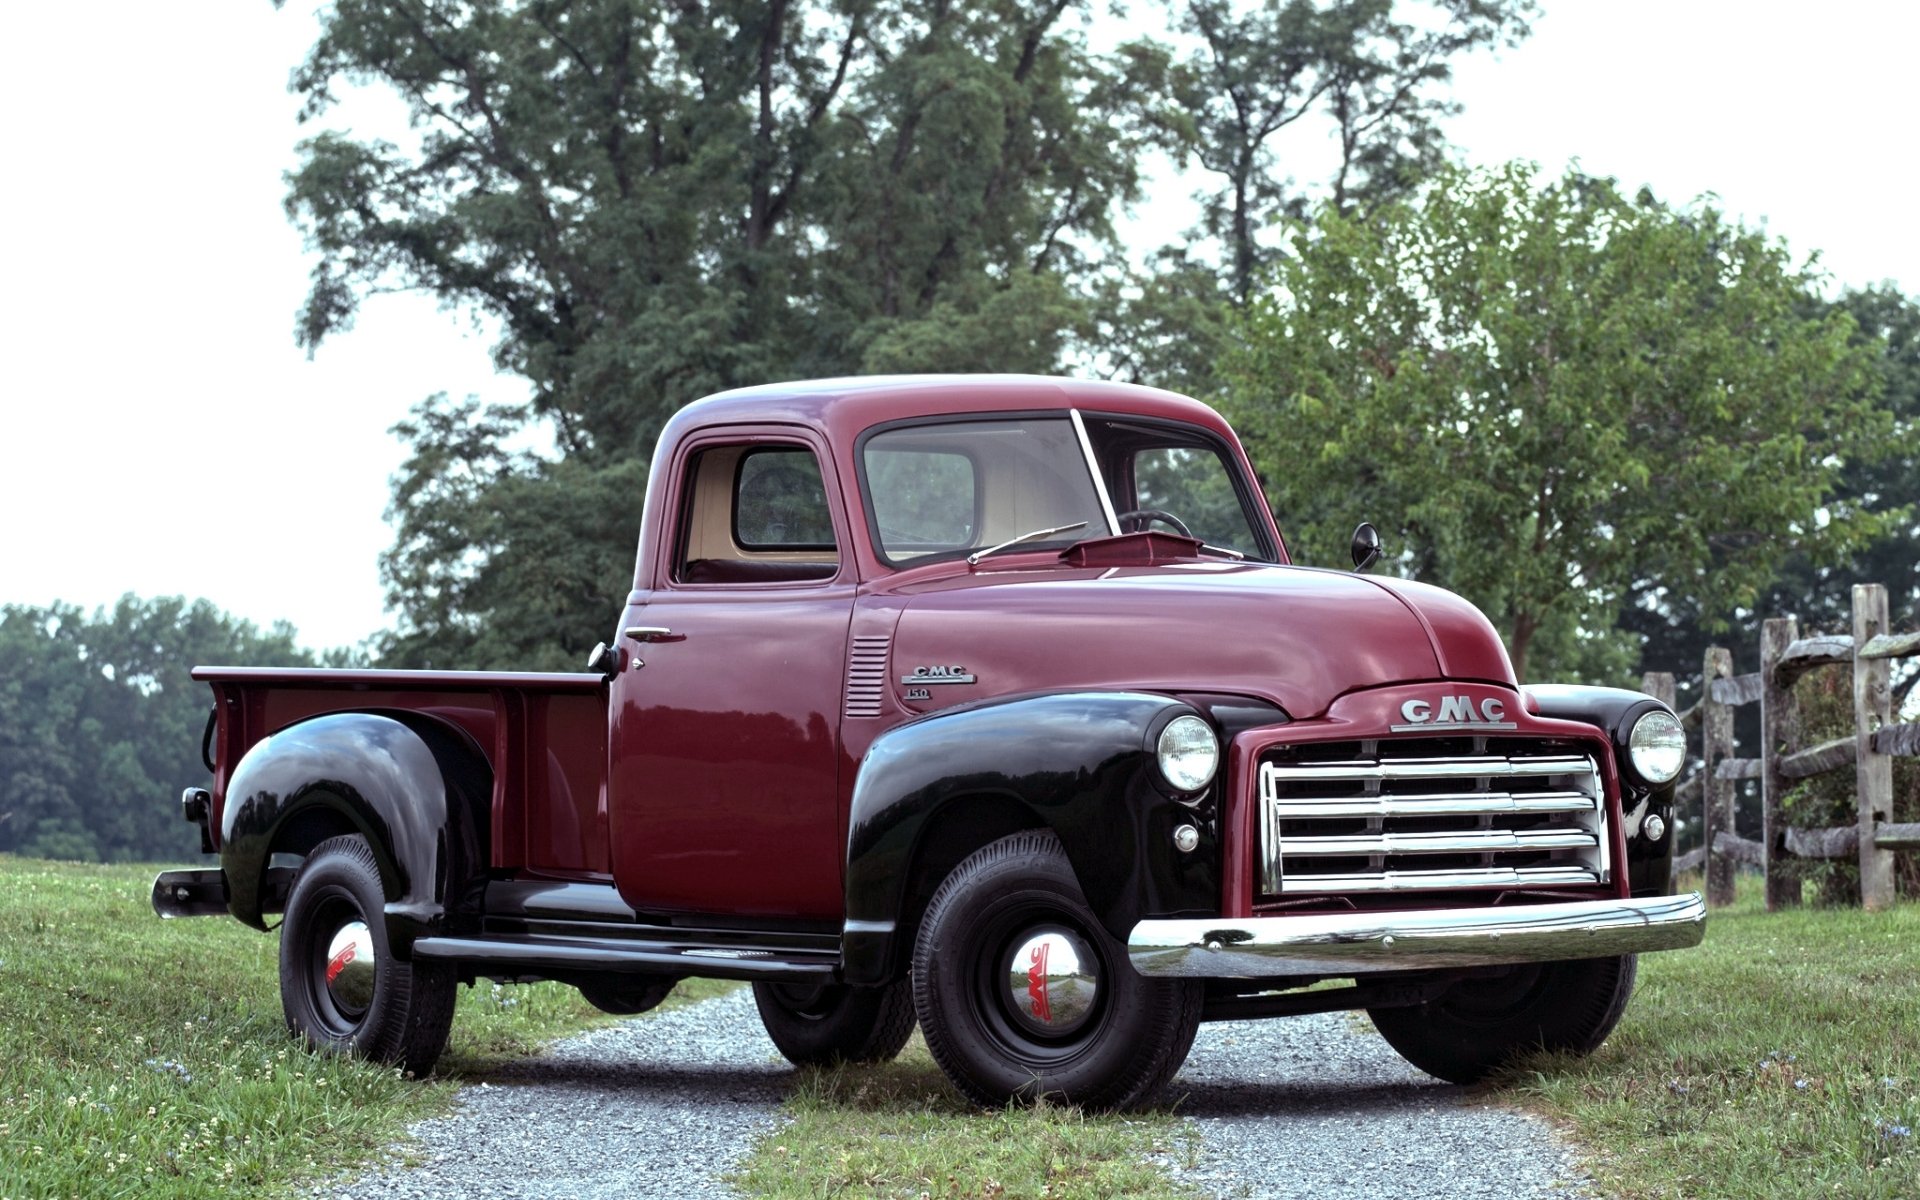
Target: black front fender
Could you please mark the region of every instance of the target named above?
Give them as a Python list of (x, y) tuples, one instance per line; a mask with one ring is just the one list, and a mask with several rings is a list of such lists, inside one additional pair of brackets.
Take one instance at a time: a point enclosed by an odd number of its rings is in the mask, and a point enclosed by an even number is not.
[[(1132, 693), (1058, 693), (1000, 699), (940, 712), (889, 731), (876, 740), (862, 761), (852, 799), (846, 877), (847, 916), (843, 967), (850, 983), (878, 983), (896, 972), (911, 895), (928, 895), (939, 880), (915, 878), (915, 873), (939, 869), (924, 852), (927, 832), (938, 821), (943, 836), (975, 849), (1005, 832), (1004, 815), (1012, 806), (1032, 825), (1055, 830), (1091, 907), (1107, 931), (1122, 940), (1142, 916), (1200, 915), (1218, 908), (1220, 852), (1215, 819), (1218, 779), (1190, 806), (1174, 799), (1155, 766), (1153, 744), (1165, 723), (1196, 708), (1170, 697)], [(1182, 823), (1196, 826), (1201, 843), (1189, 853), (1175, 849), (1172, 831)]]
[(229, 912), (244, 923), (265, 929), (262, 886), (273, 852), (302, 852), (334, 833), (357, 832), (366, 837), (380, 860), (390, 943), (402, 949), (427, 932), (457, 931), (466, 916), (477, 918), (486, 865), (486, 834), (492, 787), (490, 769), (478, 750), (460, 733), (419, 714), (355, 712), (323, 715), (290, 726), (253, 745), (228, 781), (222, 815), (221, 862), (229, 894)]
[[(1578, 685), (1530, 685), (1524, 690), (1537, 706), (1541, 716), (1590, 724), (1607, 733), (1614, 750), (1616, 772), (1622, 783), (1621, 804), (1630, 896), (1637, 897), (1668, 895), (1672, 888), (1676, 781), (1661, 785), (1649, 785), (1637, 778), (1628, 756), (1628, 740), (1635, 722), (1654, 709), (1673, 711), (1651, 695), (1625, 689)], [(1646, 837), (1646, 818), (1658, 814), (1665, 829), (1662, 837), (1656, 840)]]

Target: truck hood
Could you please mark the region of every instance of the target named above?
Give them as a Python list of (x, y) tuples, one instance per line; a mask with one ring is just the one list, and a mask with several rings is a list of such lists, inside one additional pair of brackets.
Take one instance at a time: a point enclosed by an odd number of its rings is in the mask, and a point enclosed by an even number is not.
[[(1232, 693), (1268, 699), (1297, 720), (1320, 715), (1342, 693), (1389, 684), (1447, 678), (1515, 686), (1512, 670), (1501, 640), (1483, 614), (1455, 594), (1423, 584), (1318, 569), (1204, 561), (1117, 568), (982, 570), (907, 586), (894, 640), (893, 671), (906, 707), (919, 712), (997, 695), (1066, 688)], [(916, 700), (911, 676), (926, 677), (925, 695)]]

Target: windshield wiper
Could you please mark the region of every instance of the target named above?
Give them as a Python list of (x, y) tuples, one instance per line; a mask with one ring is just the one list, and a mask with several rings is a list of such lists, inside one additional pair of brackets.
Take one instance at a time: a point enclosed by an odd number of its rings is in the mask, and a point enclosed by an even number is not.
[(975, 552), (969, 555), (966, 560), (969, 565), (977, 565), (981, 560), (998, 552), (1023, 543), (1085, 528), (1089, 522), (1083, 520), (1074, 523), (1031, 531), (995, 545)]

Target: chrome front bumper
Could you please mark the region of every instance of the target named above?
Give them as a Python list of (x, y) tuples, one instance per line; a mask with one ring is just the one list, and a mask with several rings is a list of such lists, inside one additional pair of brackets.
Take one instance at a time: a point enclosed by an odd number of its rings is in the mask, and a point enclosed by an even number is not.
[(1704, 936), (1706, 909), (1700, 894), (1651, 898), (1415, 911), (1325, 913), (1242, 919), (1152, 919), (1136, 924), (1127, 942), (1133, 968), (1145, 976), (1252, 978), (1289, 975), (1337, 976), (1603, 957), (1695, 946)]

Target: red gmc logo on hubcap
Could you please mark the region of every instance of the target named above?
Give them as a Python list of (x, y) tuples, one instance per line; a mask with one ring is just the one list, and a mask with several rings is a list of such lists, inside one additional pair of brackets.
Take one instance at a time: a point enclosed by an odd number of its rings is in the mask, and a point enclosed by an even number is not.
[(1034, 1017), (1044, 1023), (1052, 1023), (1047, 987), (1047, 967), (1049, 952), (1049, 943), (1043, 941), (1031, 951), (1028, 975), (1028, 991)]

